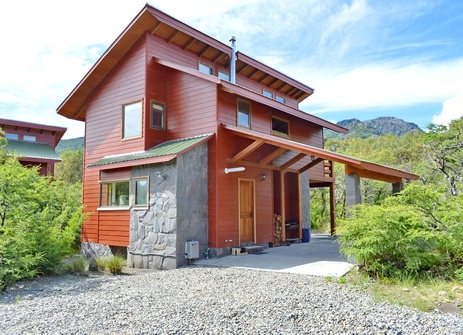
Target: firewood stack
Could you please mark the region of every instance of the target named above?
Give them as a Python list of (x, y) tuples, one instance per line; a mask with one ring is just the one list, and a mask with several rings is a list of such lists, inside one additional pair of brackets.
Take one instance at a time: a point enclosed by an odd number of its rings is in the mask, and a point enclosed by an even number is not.
[(275, 214), (274, 215), (274, 246), (278, 246), (282, 245), (283, 234), (282, 217), (281, 215)]

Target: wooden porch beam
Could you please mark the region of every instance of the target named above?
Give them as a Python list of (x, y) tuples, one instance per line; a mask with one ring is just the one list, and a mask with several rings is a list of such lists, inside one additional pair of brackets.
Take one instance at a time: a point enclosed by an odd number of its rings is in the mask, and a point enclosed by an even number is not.
[(284, 171), (292, 165), (299, 161), (300, 160), (307, 156), (306, 154), (300, 153), (294, 157), (284, 164), (283, 164), (279, 167), (281, 171)]
[(297, 171), (300, 173), (302, 173), (306, 171), (316, 165), (325, 160), (321, 158), (318, 158), (316, 159), (310, 163), (306, 165)]
[(378, 172), (376, 172), (360, 169), (350, 165), (345, 165), (345, 171), (346, 175), (356, 174), (361, 177), (364, 178), (382, 181), (392, 183), (398, 183), (402, 182), (402, 178), (390, 175), (383, 174)]
[(287, 151), (286, 149), (282, 148), (278, 148), (270, 154), (265, 157), (260, 161), (259, 160), (259, 165), (265, 165), (280, 156), (285, 152)]
[(256, 139), (256, 140), (240, 152), (234, 156), (231, 160), (232, 163), (234, 163), (241, 159), (250, 154), (255, 150), (265, 143), (265, 140), (263, 139)]

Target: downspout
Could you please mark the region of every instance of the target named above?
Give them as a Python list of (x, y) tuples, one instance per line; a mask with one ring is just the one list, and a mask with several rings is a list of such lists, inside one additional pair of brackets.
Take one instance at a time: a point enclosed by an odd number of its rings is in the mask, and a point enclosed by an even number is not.
[(230, 40), (232, 49), (232, 52), (230, 60), (230, 82), (234, 84), (235, 84), (236, 80), (236, 46), (235, 44), (236, 40), (235, 36), (232, 36)]

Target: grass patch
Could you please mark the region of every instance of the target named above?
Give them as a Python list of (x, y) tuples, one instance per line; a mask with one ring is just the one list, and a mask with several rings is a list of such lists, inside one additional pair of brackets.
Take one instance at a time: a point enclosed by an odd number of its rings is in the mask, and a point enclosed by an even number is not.
[(353, 269), (350, 273), (346, 275), (346, 282), (369, 293), (375, 301), (380, 301), (398, 305), (411, 307), (424, 312), (431, 312), (437, 309), (446, 313), (457, 313), (463, 316), (463, 283), (456, 281), (447, 281), (432, 279), (407, 279), (401, 280), (388, 278), (388, 279), (375, 280)]
[(108, 271), (112, 274), (120, 274), (122, 273), (122, 269), (126, 266), (126, 261), (124, 257), (119, 255), (114, 255), (116, 256), (112, 256), (100, 257), (95, 259), (97, 264), (98, 270), (101, 271)]

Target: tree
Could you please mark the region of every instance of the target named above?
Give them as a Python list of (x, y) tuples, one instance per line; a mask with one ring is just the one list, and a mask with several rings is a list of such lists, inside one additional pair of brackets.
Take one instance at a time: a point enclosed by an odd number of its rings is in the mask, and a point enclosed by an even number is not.
[(444, 177), (447, 184), (449, 194), (454, 196), (460, 194), (461, 190), (461, 183), (463, 176), (463, 118), (451, 122), (448, 126), (432, 124), (429, 127), (429, 132), (423, 134), (423, 144), (426, 156), (426, 160), (430, 175), (429, 178), (434, 179), (436, 174)]
[(62, 160), (62, 162), (55, 164), (55, 178), (63, 180), (67, 185), (69, 185), (82, 182), (83, 170), (83, 153), (82, 149), (79, 149), (75, 151), (68, 151), (62, 152), (60, 156)]

